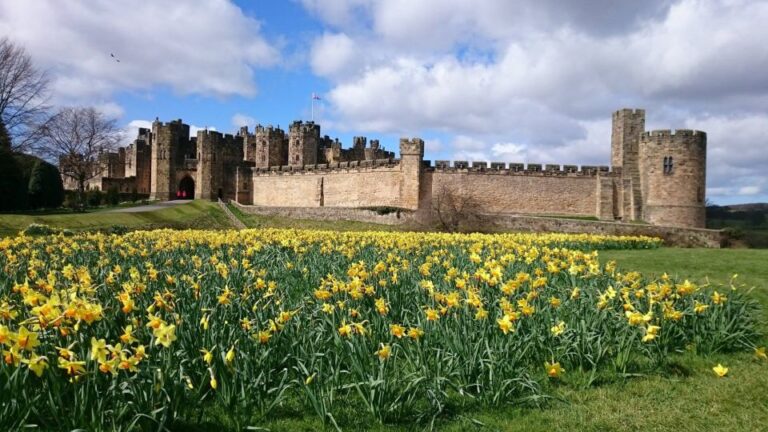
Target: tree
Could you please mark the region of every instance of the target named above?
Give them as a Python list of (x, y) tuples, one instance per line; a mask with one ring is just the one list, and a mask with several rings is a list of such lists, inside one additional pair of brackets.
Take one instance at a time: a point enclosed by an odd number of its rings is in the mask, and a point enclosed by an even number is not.
[(464, 190), (456, 190), (442, 183), (436, 190), (432, 199), (432, 211), (439, 228), (444, 231), (453, 232), (457, 232), (468, 229), (476, 229), (484, 224), (484, 219), (482, 214), (477, 210), (481, 208), (476, 197), (472, 192)]
[(12, 146), (10, 136), (1, 117), (0, 118), (0, 151), (10, 151)]
[(114, 119), (106, 118), (102, 113), (91, 107), (73, 107), (61, 109), (46, 122), (41, 128), (40, 152), (52, 160), (58, 160), (61, 173), (65, 176), (72, 179), (77, 185), (78, 201), (81, 208), (85, 206), (86, 182), (102, 173), (101, 155), (115, 148), (120, 138), (120, 132)]
[(32, 170), (28, 188), (29, 205), (33, 208), (57, 208), (61, 206), (64, 200), (64, 190), (60, 172), (55, 166), (45, 161), (39, 160), (35, 165)]
[(24, 207), (26, 199), (26, 185), (23, 180), (23, 174), (16, 161), (13, 154), (9, 150), (0, 148), (0, 211), (18, 210)]
[(46, 103), (48, 95), (49, 79), (46, 73), (37, 69), (34, 65), (29, 55), (24, 48), (11, 42), (8, 38), (0, 38), (0, 120), (4, 125), (11, 139), (14, 151), (22, 151), (28, 149), (38, 138), (40, 120), (45, 117), (48, 110)]

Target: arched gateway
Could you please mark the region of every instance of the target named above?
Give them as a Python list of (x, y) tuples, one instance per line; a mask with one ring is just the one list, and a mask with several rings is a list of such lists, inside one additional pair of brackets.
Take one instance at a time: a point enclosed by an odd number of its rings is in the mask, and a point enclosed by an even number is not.
[(194, 199), (195, 189), (195, 183), (193, 179), (189, 176), (185, 176), (180, 182), (176, 195), (176, 199)]

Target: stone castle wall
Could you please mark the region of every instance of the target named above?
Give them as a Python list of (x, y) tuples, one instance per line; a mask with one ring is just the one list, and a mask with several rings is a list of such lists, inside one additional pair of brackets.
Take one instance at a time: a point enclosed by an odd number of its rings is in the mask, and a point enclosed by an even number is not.
[[(502, 163), (436, 161), (434, 165), (424, 159), (424, 142), (420, 139), (400, 139), (400, 160), (380, 147), (378, 140), (355, 137), (352, 149), (342, 149), (340, 141), (320, 136), (320, 125), (310, 122), (294, 121), (286, 132), (278, 128), (257, 126), (252, 135), (245, 126), (234, 136), (204, 129), (190, 139), (189, 126), (178, 120), (167, 123), (153, 122), (152, 131), (143, 129), (134, 143), (127, 149), (103, 156), (107, 177), (132, 179), (136, 186), (147, 183), (152, 198), (164, 200), (185, 197), (232, 200), (256, 206), (357, 208), (364, 207), (394, 207), (411, 211), (431, 211), (449, 201), (470, 208), (472, 212), (502, 215), (554, 215), (592, 217), (607, 221), (634, 221), (662, 225), (704, 227), (704, 191), (706, 176), (706, 133), (686, 130), (645, 132), (645, 110), (621, 109), (612, 115), (611, 154), (612, 167)], [(149, 173), (139, 162), (149, 155)]]
[(377, 164), (340, 163), (335, 166), (322, 165), (293, 170), (292, 166), (284, 166), (279, 169), (269, 170), (257, 170), (252, 176), (253, 205), (262, 206), (293, 207), (367, 207), (386, 206), (397, 207), (401, 206), (400, 187), (402, 180), (400, 165), (384, 159)]

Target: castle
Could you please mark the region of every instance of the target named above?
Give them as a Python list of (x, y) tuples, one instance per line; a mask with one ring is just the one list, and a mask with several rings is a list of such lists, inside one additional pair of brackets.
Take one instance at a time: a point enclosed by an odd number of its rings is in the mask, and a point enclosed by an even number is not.
[(204, 129), (191, 138), (189, 127), (180, 120), (163, 123), (156, 120), (150, 129), (140, 129), (137, 139), (126, 148), (102, 156), (102, 171), (93, 186), (103, 189), (114, 187), (123, 192), (137, 192), (161, 200), (192, 198), (233, 200), (245, 205), (283, 207), (344, 207), (348, 208), (393, 207), (416, 211), (428, 211), (434, 208), (439, 193), (447, 191), (457, 196), (471, 197), (476, 210), (486, 214), (524, 214), (590, 217), (610, 221), (641, 221), (655, 225), (702, 228), (705, 224), (706, 135), (702, 131), (685, 130), (645, 131), (645, 110), (622, 109), (612, 114), (611, 166), (548, 165), (497, 162), (435, 161), (424, 160), (424, 142), (419, 139), (400, 139), (400, 158), (380, 147), (378, 141), (355, 136), (352, 149), (343, 149), (339, 141), (320, 134), (320, 126), (312, 122), (293, 121), (287, 133), (278, 127), (258, 125), (251, 134), (245, 126), (234, 136)]

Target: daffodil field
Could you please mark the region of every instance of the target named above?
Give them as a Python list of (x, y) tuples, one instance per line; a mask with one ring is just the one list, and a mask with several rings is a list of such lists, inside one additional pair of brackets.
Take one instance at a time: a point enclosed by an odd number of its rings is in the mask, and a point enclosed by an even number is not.
[(32, 424), (47, 430), (161, 430), (181, 418), (193, 421), (216, 406), (245, 426), (289, 406), (314, 414), (332, 427), (339, 406), (353, 404), (381, 423), (406, 419), (429, 422), (442, 412), (447, 403), (491, 405), (540, 402), (547, 397), (544, 384), (578, 375), (586, 387), (602, 373), (648, 373), (664, 364), (673, 352), (710, 353), (754, 349), (758, 338), (754, 304), (737, 289), (702, 286), (664, 276), (655, 281), (598, 261), (599, 248), (658, 248), (658, 239), (584, 235), (500, 234), (350, 233), (290, 230), (182, 231), (161, 230), (115, 235), (93, 233), (0, 239), (0, 430), (16, 430)]

